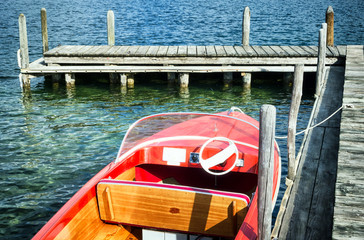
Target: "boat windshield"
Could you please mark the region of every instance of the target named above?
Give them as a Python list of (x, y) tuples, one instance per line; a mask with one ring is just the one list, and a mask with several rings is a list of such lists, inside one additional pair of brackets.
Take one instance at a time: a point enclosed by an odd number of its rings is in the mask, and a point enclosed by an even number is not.
[(257, 136), (258, 127), (258, 122), (252, 118), (244, 114), (237, 112), (224, 112), (216, 114), (194, 113), (167, 113), (148, 116), (137, 121), (130, 126), (122, 142), (117, 158), (134, 148), (143, 143), (155, 142), (164, 139), (170, 139), (174, 137), (197, 139), (199, 138), (205, 141), (210, 138), (220, 136), (228, 137), (232, 140), (241, 140), (241, 135), (250, 136), (252, 140), (248, 143), (251, 144), (256, 145), (258, 141)]

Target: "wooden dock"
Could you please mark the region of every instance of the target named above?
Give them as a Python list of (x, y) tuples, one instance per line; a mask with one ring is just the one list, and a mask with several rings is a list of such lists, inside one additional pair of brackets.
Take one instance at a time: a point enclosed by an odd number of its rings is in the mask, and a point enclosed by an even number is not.
[(364, 67), (364, 46), (348, 46), (345, 73), (345, 80), (343, 98), (343, 104), (350, 106), (343, 110), (340, 128), (340, 137), (337, 176), (336, 184), (334, 218), (333, 239), (362, 239), (364, 235), (364, 162)]
[(327, 69), (324, 85), (315, 103), (311, 117), (310, 126), (317, 124), (342, 107), (343, 111), (342, 116), (338, 113), (321, 125), (311, 130), (305, 137), (298, 157), (299, 161), (296, 178), (294, 182), (289, 183), (282, 203), (275, 228), (272, 235), (279, 239), (360, 239), (364, 233), (364, 206), (363, 189), (364, 179), (362, 175), (364, 166), (360, 161), (364, 152), (363, 135), (364, 131), (362, 118), (363, 113), (364, 75), (363, 46), (348, 46), (346, 62), (346, 68), (340, 67), (332, 67)]
[[(317, 63), (318, 50), (318, 46), (110, 46), (106, 45), (102, 46), (59, 46), (44, 53), (44, 57), (30, 64), (28, 68), (22, 68), (21, 72), (25, 74), (68, 73), (112, 72), (123, 73), (152, 72), (258, 72), (264, 71), (287, 72), (293, 72), (293, 66), (296, 64), (304, 64), (306, 67), (306, 71), (315, 72)], [(334, 47), (327, 47), (327, 54), (326, 65), (343, 64), (342, 60), (346, 54), (346, 46), (336, 46)]]

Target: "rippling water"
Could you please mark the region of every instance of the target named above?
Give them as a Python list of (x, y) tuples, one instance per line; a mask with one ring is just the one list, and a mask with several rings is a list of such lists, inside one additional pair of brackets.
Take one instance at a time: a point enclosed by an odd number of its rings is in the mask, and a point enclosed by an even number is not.
[[(31, 96), (23, 96), (19, 86), (16, 52), (19, 47), (18, 38), (18, 15), (23, 12), (27, 17), (30, 57), (33, 61), (41, 56), (40, 11), (42, 7), (47, 8), (50, 48), (62, 44), (106, 44), (106, 12), (110, 9), (114, 10), (116, 21), (116, 44), (211, 45), (240, 45), (242, 11), (247, 4), (252, 10), (251, 44), (293, 45), (297, 44), (316, 45), (320, 24), (324, 21), (327, 5), (333, 5), (335, 13), (335, 44), (364, 44), (363, 5), (360, 0), (344, 1), (294, 1), (222, 1), (183, 0), (179, 1), (158, 0), (138, 1), (73, 1), (69, 0), (49, 1), (4, 0), (0, 7), (0, 105), (0, 239), (30, 239), (60, 207), (90, 178), (115, 157), (125, 131), (132, 122), (142, 116), (165, 111), (193, 111), (214, 112), (227, 109), (233, 104), (257, 119), (261, 104), (274, 104), (277, 108), (277, 136), (286, 134), (291, 89), (279, 81), (255, 80), (251, 91), (245, 92), (237, 83), (233, 88), (224, 89), (221, 83), (212, 76), (207, 79), (192, 78), (189, 93), (180, 93), (178, 89), (167, 85), (162, 76), (146, 75), (146, 81), (137, 81), (134, 90), (123, 93), (118, 89), (100, 81), (78, 83), (75, 89), (67, 91), (64, 85), (56, 86), (44, 82), (43, 78), (32, 79)], [(305, 128), (313, 101), (311, 88), (306, 88), (300, 112), (299, 129)], [(283, 176), (286, 172), (286, 149), (284, 140), (280, 142), (283, 160)], [(282, 183), (281, 192), (285, 189)]]

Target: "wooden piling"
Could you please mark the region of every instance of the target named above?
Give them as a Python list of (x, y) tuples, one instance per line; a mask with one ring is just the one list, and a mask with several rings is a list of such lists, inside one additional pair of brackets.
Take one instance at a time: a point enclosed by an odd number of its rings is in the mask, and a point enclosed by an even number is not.
[(74, 87), (75, 85), (75, 74), (71, 73), (67, 73), (65, 74), (65, 78), (66, 86), (69, 87)]
[(41, 25), (42, 37), (43, 49), (43, 53), (47, 52), (49, 49), (48, 39), (47, 22), (47, 15), (46, 10), (47, 9), (43, 8), (41, 10)]
[(108, 45), (110, 45), (114, 46), (115, 44), (115, 29), (114, 12), (111, 10), (109, 10), (107, 14), (107, 29)]
[(334, 46), (334, 12), (332, 6), (330, 6), (327, 8), (326, 15), (327, 33), (327, 46)]
[(127, 74), (127, 87), (130, 88), (134, 88), (134, 78), (135, 74)]
[(242, 45), (244, 46), (248, 46), (249, 44), (250, 26), (250, 11), (249, 7), (245, 7), (243, 17), (243, 24), (242, 39)]
[(26, 19), (24, 14), (20, 14), (19, 17), (19, 31), (20, 49), (20, 58), (21, 68), (27, 68), (29, 65), (29, 58), (28, 45), (27, 30), (26, 23)]
[(266, 240), (270, 239), (271, 232), (272, 212), (273, 179), (274, 153), (275, 126), (276, 120), (276, 110), (274, 106), (270, 105), (263, 105), (260, 110), (260, 120), (259, 143), (259, 156), (258, 179), (258, 240)]
[(181, 88), (187, 88), (189, 83), (189, 73), (179, 73), (179, 83)]
[[(250, 17), (251, 15), (249, 7), (245, 7), (243, 17), (243, 24), (242, 35), (242, 45), (245, 46), (249, 46), (250, 27)], [(242, 73), (243, 81), (243, 87), (246, 88), (250, 88), (251, 86), (251, 73)]]
[(120, 74), (120, 83), (122, 88), (125, 87), (127, 87), (127, 75), (125, 73), (121, 73), (123, 74)]
[(229, 86), (232, 84), (233, 78), (233, 73), (231, 72), (227, 72), (225, 73), (224, 74), (224, 86), (228, 87)]
[(288, 126), (287, 144), (288, 152), (288, 173), (287, 178), (290, 180), (294, 180), (296, 173), (297, 163), (296, 159), (295, 144), (295, 140), (297, 120), (299, 110), (302, 94), (303, 82), (304, 68), (304, 64), (295, 65), (294, 76), (292, 96), (289, 115)]
[[(19, 60), (20, 66), (18, 66), (22, 69), (30, 67), (29, 66), (29, 58), (28, 43), (27, 34), (26, 19), (24, 14), (20, 14), (19, 17), (18, 21), (19, 25), (19, 30), (20, 52), (18, 62)], [(25, 74), (20, 74), (20, 79), (23, 90), (25, 90), (30, 89), (30, 80), (29, 75)]]
[(322, 27), (319, 32), (319, 37), (318, 56), (317, 68), (316, 77), (316, 91), (315, 95), (316, 97), (319, 96), (320, 90), (320, 89), (322, 86), (324, 74), (325, 67), (326, 51), (326, 40), (327, 24), (323, 22)]

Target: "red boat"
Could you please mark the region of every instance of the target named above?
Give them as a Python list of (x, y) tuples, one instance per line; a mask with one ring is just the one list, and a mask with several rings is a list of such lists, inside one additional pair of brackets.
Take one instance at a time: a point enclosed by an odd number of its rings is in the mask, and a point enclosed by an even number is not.
[[(178, 113), (158, 114), (140, 119), (131, 126), (125, 136), (116, 159), (105, 167), (78, 191), (50, 220), (32, 239), (183, 239), (255, 239), (257, 235), (258, 218), (257, 211), (257, 197), (259, 122), (232, 107), (229, 111), (216, 114), (186, 113)], [(276, 201), (280, 182), (280, 159), (278, 147), (275, 143), (273, 190), (272, 202)]]

